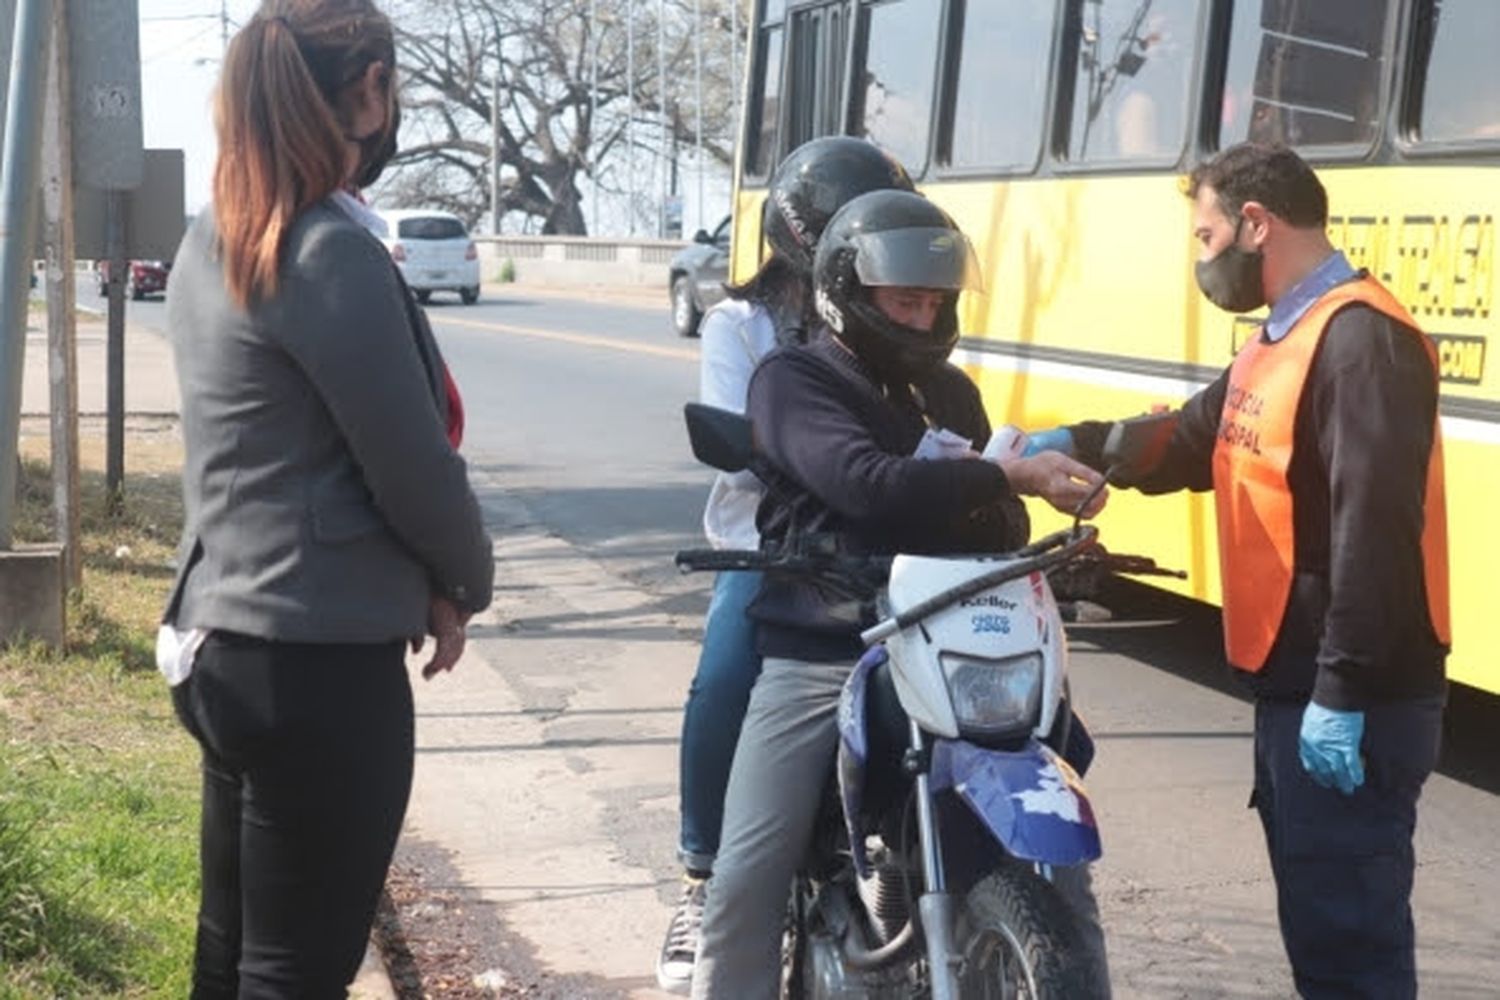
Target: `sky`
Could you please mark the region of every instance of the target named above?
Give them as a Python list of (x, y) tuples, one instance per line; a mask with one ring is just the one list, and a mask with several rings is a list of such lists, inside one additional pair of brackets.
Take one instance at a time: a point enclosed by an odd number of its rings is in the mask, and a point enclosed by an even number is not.
[[(222, 51), (218, 0), (138, 0), (141, 23), (142, 100), (144, 143), (149, 148), (182, 148), (185, 153), (186, 211), (196, 213), (210, 199), (211, 177), (216, 146), (211, 116), (211, 97), (217, 78)], [(235, 25), (250, 16), (258, 5), (254, 0), (228, 0), (227, 10)]]
[[(144, 143), (149, 148), (180, 148), (184, 150), (186, 211), (193, 215), (210, 200), (211, 178), (216, 147), (211, 115), (211, 98), (218, 74), (222, 49), (219, 0), (137, 0), (141, 19), (140, 36)], [(684, 163), (684, 231), (690, 235), (696, 228), (712, 229), (730, 208), (730, 183), (726, 172), (719, 170), (707, 175), (703, 206), (696, 205), (696, 188), (690, 163)], [(624, 208), (601, 201), (600, 222), (601, 235), (624, 236)], [(258, 8), (258, 0), (228, 0), (225, 4), (231, 23), (230, 33)], [(514, 216), (507, 220), (507, 227), (519, 220)]]

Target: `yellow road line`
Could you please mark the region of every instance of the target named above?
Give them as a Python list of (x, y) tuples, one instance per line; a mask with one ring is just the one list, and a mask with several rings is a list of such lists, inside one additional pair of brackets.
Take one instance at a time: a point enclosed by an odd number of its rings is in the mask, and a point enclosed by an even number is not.
[(428, 315), (435, 325), (455, 325), (584, 346), (683, 360), (697, 363), (700, 357), (697, 351), (684, 348), (665, 347), (588, 334), (558, 330), (552, 330), (485, 321), (432, 316)]

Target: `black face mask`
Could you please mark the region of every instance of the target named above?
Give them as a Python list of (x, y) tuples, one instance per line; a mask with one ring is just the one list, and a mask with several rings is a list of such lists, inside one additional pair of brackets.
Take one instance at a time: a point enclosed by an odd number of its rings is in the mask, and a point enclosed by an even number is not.
[(357, 141), (360, 147), (360, 168), (353, 182), (361, 189), (370, 187), (378, 180), (398, 149), (398, 137), (401, 115), (400, 103), (393, 99), (385, 127)]
[(1263, 255), (1261, 251), (1245, 251), (1237, 245), (1244, 218), (1236, 226), (1234, 241), (1212, 259), (1197, 262), (1195, 269), (1196, 280), (1202, 293), (1215, 305), (1229, 312), (1239, 314), (1252, 311), (1266, 304), (1263, 279)]

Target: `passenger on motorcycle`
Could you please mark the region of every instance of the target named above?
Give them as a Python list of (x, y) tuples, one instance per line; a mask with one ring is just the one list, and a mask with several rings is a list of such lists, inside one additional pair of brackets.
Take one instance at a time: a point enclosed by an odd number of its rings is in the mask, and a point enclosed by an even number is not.
[[(904, 168), (871, 142), (846, 136), (811, 140), (788, 155), (771, 178), (761, 226), (772, 254), (750, 280), (727, 288), (728, 297), (708, 312), (702, 324), (701, 403), (743, 414), (750, 376), (763, 356), (779, 345), (802, 343), (813, 320), (811, 287), (814, 254), (819, 236), (836, 210), (855, 196), (880, 189), (913, 190)], [(707, 881), (719, 846), (725, 791), (745, 709), (761, 663), (746, 607), (761, 585), (758, 571), (733, 571), (718, 574), (707, 617), (701, 655), (685, 706), (680, 753), (681, 824), (678, 854), (685, 868), (684, 887), (657, 961), (657, 979), (663, 989), (687, 993), (695, 960)], [(714, 482), (703, 517), (705, 535), (716, 549), (756, 549), (760, 543), (754, 517), (764, 488), (752, 472), (721, 473)]]
[[(824, 231), (814, 263), (815, 299), (823, 330), (807, 344), (782, 347), (764, 359), (750, 382), (748, 407), (758, 448), (757, 471), (768, 487), (756, 519), (764, 546), (821, 536), (847, 554), (1002, 552), (1026, 543), (1030, 525), (1020, 495), (1036, 495), (1069, 514), (1100, 482), (1099, 474), (1055, 451), (996, 463), (980, 457), (991, 431), (976, 385), (947, 359), (958, 339), (956, 304), (961, 291), (978, 287), (977, 267), (968, 241), (946, 213), (914, 192), (885, 191), (862, 195), (843, 207)], [(767, 576), (750, 607), (764, 666), (754, 686), (730, 775), (720, 852), (711, 879), (692, 996), (717, 1000), (772, 998), (778, 994), (783, 918), (791, 882), (810, 836), (837, 746), (836, 712), (841, 688), (862, 651), (859, 633), (875, 622), (867, 606), (828, 597), (813, 581)], [(1085, 868), (1057, 881), (1081, 916), (1098, 962), (1104, 963), (1103, 941)], [(1105, 502), (1102, 491), (1084, 513), (1093, 517)]]

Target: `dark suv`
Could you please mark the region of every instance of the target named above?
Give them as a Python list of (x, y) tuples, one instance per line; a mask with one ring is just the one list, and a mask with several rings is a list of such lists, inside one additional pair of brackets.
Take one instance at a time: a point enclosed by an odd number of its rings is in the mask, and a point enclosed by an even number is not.
[(724, 284), (728, 276), (731, 219), (727, 215), (711, 234), (701, 229), (694, 235), (692, 244), (679, 251), (670, 262), (669, 280), (672, 326), (681, 337), (693, 337), (697, 335), (699, 323), (704, 312), (724, 297)]

